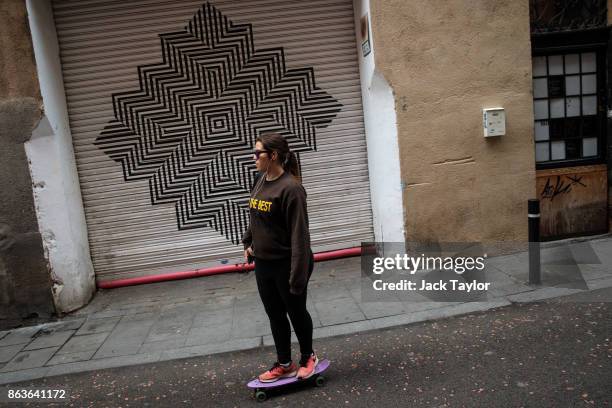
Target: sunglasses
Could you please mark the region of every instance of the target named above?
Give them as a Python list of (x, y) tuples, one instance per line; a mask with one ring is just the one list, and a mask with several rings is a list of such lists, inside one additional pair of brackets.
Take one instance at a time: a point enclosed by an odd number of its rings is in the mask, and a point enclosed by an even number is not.
[(270, 151), (266, 150), (255, 150), (253, 153), (256, 159), (260, 159), (259, 158), (262, 153), (270, 153)]

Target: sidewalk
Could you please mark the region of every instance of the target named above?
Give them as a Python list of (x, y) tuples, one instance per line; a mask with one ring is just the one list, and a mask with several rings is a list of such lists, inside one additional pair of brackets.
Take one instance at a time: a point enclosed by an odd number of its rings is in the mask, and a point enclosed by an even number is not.
[[(267, 318), (257, 292), (253, 272), (246, 274), (229, 274), (101, 291), (87, 307), (56, 322), (0, 332), (0, 384), (83, 371), (138, 364), (254, 348), (264, 345), (273, 345)], [(559, 261), (568, 252), (568, 246), (560, 247), (558, 242), (542, 246), (542, 275), (545, 286), (533, 287), (527, 285), (527, 253), (487, 259), (487, 273), (494, 277), (495, 284), (489, 292), (487, 301), (466, 303), (420, 302), (361, 302), (360, 257), (318, 263), (309, 285), (308, 308), (313, 318), (315, 338), (347, 334), (486, 310), (519, 302), (530, 302), (603, 288), (612, 287), (612, 237), (608, 235), (587, 240), (567, 241), (570, 248), (587, 246), (599, 261), (574, 256), (574, 266)]]

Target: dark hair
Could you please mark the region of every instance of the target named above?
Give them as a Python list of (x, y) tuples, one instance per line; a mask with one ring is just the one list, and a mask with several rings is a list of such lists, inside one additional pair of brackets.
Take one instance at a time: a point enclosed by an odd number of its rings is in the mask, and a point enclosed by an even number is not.
[(280, 162), (284, 170), (293, 175), (296, 180), (301, 181), (301, 176), (296, 156), (290, 149), (286, 139), (278, 133), (266, 133), (257, 137), (256, 141), (260, 142), (263, 146), (265, 150), (276, 151)]

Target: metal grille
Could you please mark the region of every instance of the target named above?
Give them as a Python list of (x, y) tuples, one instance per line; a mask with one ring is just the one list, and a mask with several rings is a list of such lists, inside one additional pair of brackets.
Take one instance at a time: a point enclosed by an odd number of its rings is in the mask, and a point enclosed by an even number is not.
[(236, 240), (245, 227), (246, 195), (255, 171), (250, 154), (256, 135), (264, 131), (280, 131), (300, 155), (304, 184), (308, 192), (313, 248), (318, 251), (348, 247), (373, 238), (364, 132), (351, 2), (344, 0), (303, 2), (295, 1), (218, 1), (207, 3), (192, 1), (54, 1), (54, 7), (71, 127), (86, 212), (94, 265), (99, 279), (137, 276), (239, 261), (241, 252)]
[(532, 33), (540, 33), (605, 27), (607, 23), (607, 2), (604, 0), (530, 0), (530, 21)]

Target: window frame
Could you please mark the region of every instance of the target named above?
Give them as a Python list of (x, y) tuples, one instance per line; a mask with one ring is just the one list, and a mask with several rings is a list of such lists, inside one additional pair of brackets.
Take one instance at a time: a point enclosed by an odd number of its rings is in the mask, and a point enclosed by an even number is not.
[[(534, 57), (579, 53), (596, 52), (597, 86), (596, 91), (597, 99), (599, 132), (597, 141), (598, 155), (592, 157), (576, 159), (569, 159), (540, 162), (534, 160), (537, 170), (600, 164), (606, 163), (607, 141), (607, 62), (608, 28), (600, 28), (579, 31), (531, 34), (532, 50), (532, 62)], [(536, 144), (535, 135), (535, 113), (532, 123), (533, 123), (534, 135), (533, 133), (534, 153)], [(532, 87), (532, 101), (536, 100), (534, 96)], [(531, 78), (533, 85), (533, 72)], [(549, 145), (551, 140), (549, 135)], [(581, 134), (581, 143), (583, 138)], [(578, 75), (582, 76), (582, 72)]]

